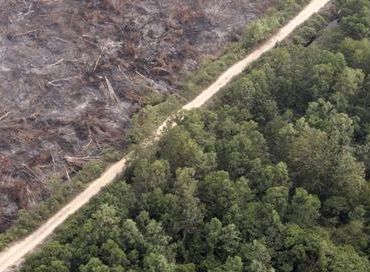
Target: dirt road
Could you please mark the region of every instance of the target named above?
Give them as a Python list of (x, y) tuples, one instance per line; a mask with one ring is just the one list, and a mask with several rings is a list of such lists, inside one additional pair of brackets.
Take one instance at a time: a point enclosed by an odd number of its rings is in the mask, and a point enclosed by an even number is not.
[[(78, 195), (68, 204), (54, 215), (37, 230), (22, 240), (14, 244), (10, 247), (0, 254), (0, 272), (3, 272), (12, 266), (21, 262), (23, 257), (38, 246), (59, 226), (71, 215), (77, 211), (93, 197), (97, 195), (103, 187), (114, 181), (115, 177), (121, 173), (126, 165), (129, 156), (126, 156), (125, 158), (111, 166), (101, 177), (94, 181), (82, 192)], [(327, 4), (331, 0), (313, 0), (302, 12), (293, 19), (275, 35), (250, 54), (244, 59), (231, 67), (226, 71), (208, 88), (202, 92), (199, 96), (183, 107), (184, 111), (200, 107), (204, 104), (223, 87), (229, 83), (234, 77), (243, 72), (246, 67), (265, 53), (273, 48), (277, 42), (281, 41), (287, 37), (294, 29)], [(168, 120), (157, 129), (157, 136), (160, 136), (164, 127), (168, 124)]]

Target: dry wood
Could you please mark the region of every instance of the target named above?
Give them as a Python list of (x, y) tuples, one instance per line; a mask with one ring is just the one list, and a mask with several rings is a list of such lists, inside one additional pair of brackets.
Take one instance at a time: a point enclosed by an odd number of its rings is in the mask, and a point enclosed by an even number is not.
[(22, 163), (23, 169), (24, 167), (23, 172), (27, 174), (34, 179), (39, 183), (43, 185), (47, 184), (46, 183), (46, 181), (45, 177), (43, 177), (39, 174), (34, 171), (25, 164), (23, 164)]
[(63, 58), (54, 63), (47, 66), (46, 68), (48, 69), (52, 68), (52, 67), (57, 65), (63, 62), (65, 60)]
[(33, 29), (35, 30), (31, 30), (26, 32), (16, 34), (12, 37), (18, 37), (30, 34), (31, 33), (33, 33), (40, 30), (38, 29)]
[(92, 156), (78, 157), (64, 156), (65, 160), (72, 165), (75, 165), (79, 167), (83, 166), (87, 161), (89, 161), (99, 159), (99, 157), (97, 156)]
[(71, 182), (70, 176), (68, 171), (66, 167), (64, 165), (64, 167), (68, 181)]
[(106, 76), (105, 77), (106, 86), (107, 94), (107, 98), (110, 103), (116, 103), (116, 104), (120, 103), (120, 101), (113, 88), (110, 82)]
[(11, 112), (7, 112), (1, 116), (0, 117), (0, 121), (2, 121), (6, 119), (8, 116), (9, 118), (9, 116)]

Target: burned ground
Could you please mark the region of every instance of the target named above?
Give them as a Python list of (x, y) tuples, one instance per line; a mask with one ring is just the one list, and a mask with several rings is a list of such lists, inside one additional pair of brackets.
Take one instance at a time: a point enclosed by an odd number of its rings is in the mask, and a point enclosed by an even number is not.
[(154, 90), (163, 93), (177, 92), (184, 72), (197, 68), (200, 59), (206, 56), (216, 56), (229, 40), (237, 39), (246, 24), (264, 11), (274, 1), (270, 0), (120, 0), (94, 0), (90, 1), (72, 0), (0, 0), (0, 230), (8, 227), (20, 208), (29, 208), (48, 194), (47, 182), (52, 174), (58, 176), (77, 167), (66, 162), (65, 156), (81, 157), (98, 156), (102, 147), (111, 146), (122, 148), (124, 144), (124, 133), (130, 124), (130, 116), (142, 106), (144, 97)]

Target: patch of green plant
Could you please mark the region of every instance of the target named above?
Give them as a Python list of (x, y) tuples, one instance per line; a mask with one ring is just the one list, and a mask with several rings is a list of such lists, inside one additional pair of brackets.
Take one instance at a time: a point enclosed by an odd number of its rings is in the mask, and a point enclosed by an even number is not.
[(292, 35), (292, 42), (295, 44), (306, 46), (308, 45), (322, 35), (329, 23), (335, 19), (337, 15), (337, 10), (333, 7), (325, 11), (315, 15), (305, 22), (302, 27), (298, 28)]
[(105, 148), (102, 152), (102, 159), (104, 162), (111, 163), (115, 162), (121, 159), (123, 157), (124, 153), (111, 147), (108, 148)]
[(180, 109), (183, 104), (185, 103), (185, 99), (181, 99), (179, 96), (171, 95), (164, 102), (154, 105), (147, 105), (135, 115), (133, 116), (131, 124), (131, 128), (126, 132), (125, 138), (128, 144), (136, 144), (142, 142), (146, 138), (151, 135), (158, 126), (165, 121), (168, 116)]
[(84, 166), (79, 172), (73, 179), (83, 183), (87, 183), (99, 177), (101, 173), (102, 173), (104, 169), (102, 161), (97, 160), (93, 160), (88, 162), (84, 165)]

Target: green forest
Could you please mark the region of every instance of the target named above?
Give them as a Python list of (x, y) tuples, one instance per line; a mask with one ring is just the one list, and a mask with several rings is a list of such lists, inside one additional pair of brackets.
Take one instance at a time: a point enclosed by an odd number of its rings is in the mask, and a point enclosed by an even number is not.
[(296, 272), (369, 272), (370, 266), (370, 110), (370, 0), (343, 0), (335, 3), (339, 17), (327, 26), (329, 16), (317, 15), (295, 32), (295, 36), (267, 54), (235, 80), (206, 108), (185, 113), (177, 120), (178, 126), (168, 130), (158, 142), (138, 150), (123, 178), (107, 188), (95, 199), (69, 220), (41, 250), (28, 257), (21, 271), (26, 272), (64, 272), (71, 271), (94, 272)]

